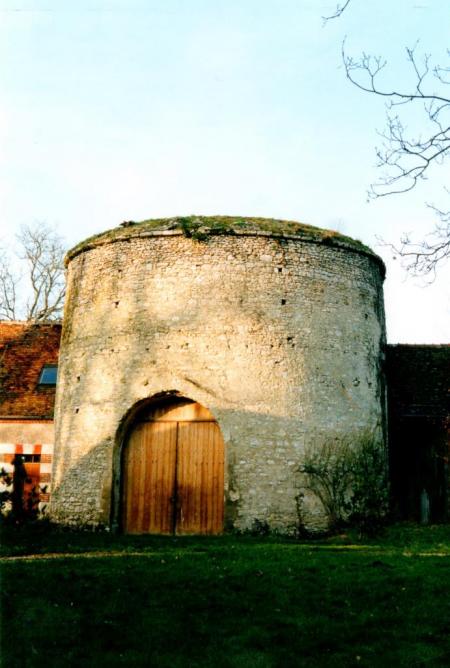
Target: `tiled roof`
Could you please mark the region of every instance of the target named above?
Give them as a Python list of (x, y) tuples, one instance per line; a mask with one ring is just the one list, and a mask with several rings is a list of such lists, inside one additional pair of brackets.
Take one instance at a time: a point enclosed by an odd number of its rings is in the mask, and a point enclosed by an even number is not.
[(41, 418), (48, 418), (53, 416), (55, 393), (55, 386), (38, 386), (40, 373), (44, 364), (57, 364), (61, 331), (61, 324), (52, 323), (40, 324), (32, 324), (24, 322), (8, 322), (2, 321), (0, 325), (0, 418), (10, 417)]

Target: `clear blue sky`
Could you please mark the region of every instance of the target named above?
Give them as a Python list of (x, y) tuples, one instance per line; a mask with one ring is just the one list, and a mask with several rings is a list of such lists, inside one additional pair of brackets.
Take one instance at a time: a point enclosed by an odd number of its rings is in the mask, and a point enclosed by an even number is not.
[(392, 65), (386, 80), (408, 80), (404, 49), (420, 39), (419, 46), (443, 62), (449, 45), (450, 5), (446, 0), (354, 0), (342, 18), (323, 26), (322, 15), (334, 11), (333, 0), (155, 0), (0, 0), (0, 242), (9, 244), (20, 225), (40, 220), (57, 225), (69, 244), (126, 220), (195, 213), (254, 215), (293, 219), (320, 226), (335, 228), (372, 246), (387, 262), (386, 305), (390, 342), (448, 342), (450, 338), (450, 267), (443, 269), (433, 287), (424, 288), (406, 276), (375, 237), (396, 241), (405, 230), (421, 239), (433, 225), (433, 216), (423, 203), (449, 204), (442, 187), (449, 181), (449, 165), (438, 167), (418, 190), (409, 194), (366, 203), (367, 186), (377, 178), (374, 149), (384, 122), (383, 101), (358, 91), (346, 81), (340, 59), (341, 42), (346, 34), (348, 51), (357, 56), (362, 50), (385, 55)]

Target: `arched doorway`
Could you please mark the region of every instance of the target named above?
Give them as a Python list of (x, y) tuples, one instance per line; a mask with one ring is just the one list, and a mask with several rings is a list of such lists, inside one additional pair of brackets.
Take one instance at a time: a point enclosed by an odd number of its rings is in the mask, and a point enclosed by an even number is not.
[(151, 407), (148, 411), (138, 417), (124, 447), (122, 462), (122, 528), (127, 533), (186, 534), (217, 534), (223, 531), (224, 461), (224, 446), (220, 428), (209, 410), (199, 404), (184, 398), (172, 398), (170, 402)]

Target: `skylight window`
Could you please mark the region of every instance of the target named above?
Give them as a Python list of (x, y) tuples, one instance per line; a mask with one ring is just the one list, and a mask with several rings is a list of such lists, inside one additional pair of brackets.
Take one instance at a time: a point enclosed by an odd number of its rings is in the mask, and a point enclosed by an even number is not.
[(38, 383), (41, 386), (55, 386), (57, 381), (57, 369), (58, 369), (57, 365), (44, 365), (41, 371)]

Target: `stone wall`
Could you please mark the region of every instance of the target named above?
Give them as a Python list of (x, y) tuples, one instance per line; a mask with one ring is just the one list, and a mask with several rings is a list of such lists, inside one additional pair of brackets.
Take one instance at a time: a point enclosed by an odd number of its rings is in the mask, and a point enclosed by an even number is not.
[[(384, 273), (380, 260), (371, 253), (292, 238), (278, 238), (266, 233), (213, 236), (201, 242), (187, 237), (177, 230), (89, 246), (70, 259), (68, 270), (68, 291), (62, 338), (56, 406), (56, 441), (51, 515), (59, 522), (81, 524), (109, 524), (115, 520), (120, 476), (120, 448), (126, 431), (127, 417), (137, 403), (162, 392), (176, 392), (208, 407), (217, 419), (224, 437), (226, 454), (226, 526), (244, 531), (261, 522), (273, 529), (294, 533), (300, 525), (311, 529), (324, 528), (327, 521), (321, 506), (306, 488), (298, 468), (306, 451), (332, 440), (338, 449), (341, 437), (350, 438), (355, 442), (369, 430), (384, 444), (384, 386), (380, 365), (385, 336), (382, 285)], [(115, 487), (116, 504), (111, 504)]]

